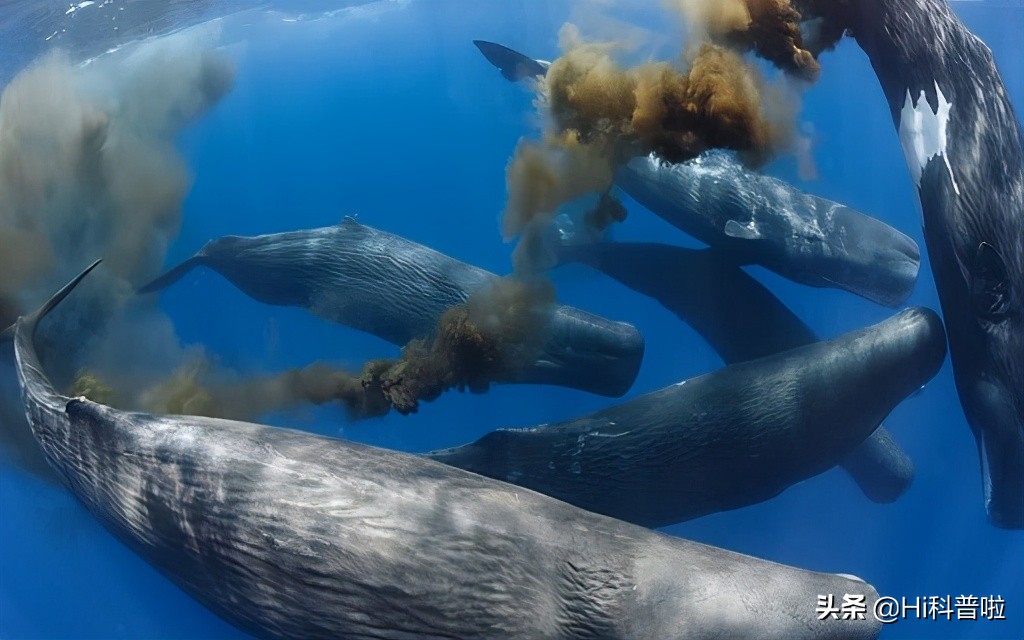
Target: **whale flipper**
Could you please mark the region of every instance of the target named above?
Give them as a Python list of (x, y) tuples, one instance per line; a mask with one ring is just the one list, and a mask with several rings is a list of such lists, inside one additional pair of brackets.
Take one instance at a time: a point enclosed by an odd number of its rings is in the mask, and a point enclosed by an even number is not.
[(195, 267), (205, 263), (205, 256), (197, 254), (176, 266), (139, 289), (137, 293), (142, 294), (153, 293), (164, 289), (174, 284)]

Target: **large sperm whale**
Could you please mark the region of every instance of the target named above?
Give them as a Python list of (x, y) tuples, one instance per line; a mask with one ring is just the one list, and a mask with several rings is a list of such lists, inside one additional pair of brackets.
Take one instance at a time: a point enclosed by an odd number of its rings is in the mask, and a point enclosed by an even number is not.
[(586, 509), (647, 526), (662, 526), (767, 500), (793, 484), (833, 467), (869, 436), (899, 402), (935, 375), (946, 355), (945, 337), (939, 317), (930, 310), (912, 307), (875, 326), (752, 361), (741, 362), (574, 420), (532, 428), (493, 431), (472, 444), (426, 454), (432, 459), (527, 487)]
[[(653, 154), (632, 159), (616, 170), (614, 184), (646, 208), (693, 237), (732, 256), (735, 262), (759, 264), (787, 278), (804, 285), (844, 289), (885, 306), (899, 306), (913, 291), (919, 269), (920, 253), (914, 240), (881, 221), (833, 201), (799, 191), (783, 181), (746, 170), (730, 151), (711, 150), (688, 162), (668, 163)], [(529, 71), (535, 77), (546, 73), (547, 64), (531, 66), (522, 61), (530, 58), (498, 44), (474, 41), (483, 54), (510, 80), (523, 79)]]
[[(80, 275), (33, 315), (21, 318), (11, 330), (25, 411), (40, 448), (71, 491), (108, 530), (196, 599), (233, 624), (261, 638), (301, 639), (350, 638), (582, 639), (721, 638), (859, 639), (876, 637), (880, 625), (870, 613), (878, 595), (871, 586), (853, 577), (804, 571), (672, 537), (573, 507), (541, 494), (415, 456), (292, 430), (209, 418), (123, 412), (82, 398), (63, 397), (50, 385), (33, 343), (38, 324), (86, 274)], [(821, 594), (865, 596), (866, 618), (845, 620), (815, 612)]]
[[(446, 310), (467, 300), (474, 291), (498, 276), (419, 244), (346, 218), (340, 224), (330, 227), (250, 237), (228, 236), (210, 241), (192, 257), (140, 289), (143, 294), (168, 287), (198, 265), (212, 268), (254, 299), (270, 304), (300, 306), (325, 319), (361, 330), (398, 345), (430, 335)], [(638, 372), (644, 349), (643, 339), (633, 325), (608, 320), (569, 306), (557, 306), (547, 327), (542, 354), (532, 365), (511, 373), (503, 382), (555, 384), (609, 396), (620, 396), (630, 388)]]
[(912, 239), (881, 221), (833, 201), (799, 191), (783, 181), (747, 170), (726, 150), (711, 150), (691, 161), (675, 164), (666, 162), (654, 155), (634, 158), (617, 170), (614, 183), (645, 207), (700, 241), (733, 255), (738, 262), (759, 264), (793, 281), (810, 286), (840, 288), (886, 306), (896, 307), (910, 295), (916, 282), (920, 260), (919, 248)]
[(985, 508), (992, 523), (1003, 528), (1024, 528), (1024, 136), (989, 49), (971, 33), (942, 0), (858, 0), (849, 2), (807, 2), (809, 12), (825, 17), (840, 33), (847, 28), (868, 56), (887, 100), (922, 206), (924, 234), (946, 326), (958, 395), (979, 447)]
[[(633, 290), (653, 298), (698, 332), (727, 364), (760, 358), (818, 341), (813, 331), (763, 285), (714, 250), (695, 250), (656, 243), (603, 242), (588, 245), (562, 246), (557, 250), (562, 263), (577, 262), (598, 270)], [(892, 502), (906, 491), (913, 479), (913, 464), (884, 427), (880, 427), (840, 463), (869, 498), (877, 502)]]

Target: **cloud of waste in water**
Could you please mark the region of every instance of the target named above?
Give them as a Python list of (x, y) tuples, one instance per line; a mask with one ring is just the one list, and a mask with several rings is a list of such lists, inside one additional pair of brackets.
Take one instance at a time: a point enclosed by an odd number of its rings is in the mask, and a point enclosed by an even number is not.
[(357, 374), (322, 362), (272, 375), (243, 378), (215, 366), (201, 351), (192, 352), (174, 373), (127, 398), (115, 390), (123, 387), (97, 371), (82, 372), (73, 384), (72, 395), (83, 395), (114, 406), (132, 406), (153, 412), (253, 420), (264, 414), (308, 404), (339, 403), (353, 420), (381, 416), (394, 410), (404, 415), (416, 412), (421, 402), (432, 401), (450, 389), (483, 393), (493, 382), (510, 377), (515, 371), (534, 362), (541, 353), (555, 306), (554, 289), (548, 281), (507, 278), (493, 280), (474, 292), (465, 303), (451, 308), (439, 319), (433, 334), (409, 341), (398, 357), (368, 361)]
[[(666, 4), (685, 18), (691, 32), (678, 62), (649, 62), (625, 68), (614, 59), (620, 45), (585, 42), (573, 24), (564, 25), (559, 37), (563, 54), (550, 65), (544, 78), (537, 83), (538, 105), (546, 119), (541, 141), (520, 140), (506, 172), (508, 199), (501, 229), (506, 240), (520, 237), (528, 249), (516, 252), (515, 270), (527, 273), (543, 269), (545, 265), (532, 263), (529, 257), (544, 254), (535, 247), (560, 206), (590, 192), (603, 193), (602, 204), (607, 204), (615, 168), (630, 158), (655, 152), (671, 162), (686, 161), (712, 148), (732, 149), (750, 166), (760, 166), (793, 142), (795, 115), (799, 108), (795, 84), (815, 80), (821, 71), (814, 54), (803, 45), (800, 13), (786, 0), (672, 0)], [(796, 80), (770, 86), (743, 53), (750, 51), (768, 60)], [(618, 218), (599, 214), (591, 222), (604, 226)]]
[[(192, 178), (173, 142), (182, 128), (212, 107), (232, 88), (232, 62), (206, 41), (174, 36), (79, 67), (56, 53), (41, 59), (13, 79), (0, 97), (0, 317), (7, 326), (18, 315), (33, 309), (91, 260), (101, 256), (105, 263), (44, 323), (38, 342), (47, 371), (58, 388), (121, 408), (253, 420), (264, 414), (306, 404), (340, 403), (353, 419), (382, 415), (393, 409), (406, 415), (451, 388), (481, 391), (504, 373), (532, 362), (541, 350), (554, 299), (550, 285), (508, 279), (486, 286), (440, 319), (434, 334), (410, 342), (397, 358), (370, 361), (356, 374), (321, 362), (273, 375), (244, 376), (222, 367), (200, 349), (181, 346), (171, 322), (151, 298), (135, 296), (136, 288), (156, 276), (181, 225), (182, 205)], [(13, 390), (0, 406), (0, 442), (27, 467), (33, 464), (32, 441)]]
[[(105, 264), (44, 325), (38, 344), (49, 374), (60, 388), (69, 384), (83, 364), (115, 375), (129, 387), (179, 364), (184, 354), (170, 321), (152, 302), (135, 298), (135, 287), (156, 275), (163, 263), (168, 244), (179, 234), (182, 203), (190, 185), (190, 175), (173, 142), (179, 131), (219, 101), (234, 85), (233, 62), (213, 47), (210, 35), (179, 35), (154, 40), (77, 66), (56, 52), (43, 57), (14, 77), (0, 96), (0, 316), (5, 325), (17, 315), (33, 309), (86, 264), (101, 256)], [(25, 429), (20, 403), (5, 401), (0, 409), (0, 440), (6, 439), (12, 429)]]

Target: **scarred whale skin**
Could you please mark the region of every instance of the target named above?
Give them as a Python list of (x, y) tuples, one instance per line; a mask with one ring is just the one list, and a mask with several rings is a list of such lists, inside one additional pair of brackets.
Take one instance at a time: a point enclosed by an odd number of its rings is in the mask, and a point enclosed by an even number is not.
[[(143, 293), (156, 291), (174, 283), (195, 266), (206, 266), (218, 272), (249, 296), (267, 304), (303, 307), (322, 318), (367, 332), (398, 345), (430, 335), (446, 309), (465, 302), (472, 292), (497, 276), (419, 244), (347, 218), (336, 226), (251, 237), (227, 236), (208, 242), (197, 254), (139, 290)], [(638, 372), (645, 342), (632, 324), (611, 321), (562, 304), (555, 309), (541, 356), (530, 366), (514, 372), (500, 382), (551, 384), (579, 389), (607, 396), (621, 396), (630, 388)]]
[[(560, 262), (578, 262), (598, 270), (633, 290), (653, 298), (698, 332), (727, 364), (759, 358), (818, 341), (813, 331), (763, 285), (714, 250), (696, 250), (656, 243), (603, 242), (595, 244), (559, 247)], [(840, 463), (872, 501), (887, 503), (896, 500), (909, 488), (914, 476), (913, 463), (882, 425)], [(681, 275), (665, 278), (665, 273)]]
[(746, 170), (728, 151), (709, 151), (694, 160), (673, 165), (653, 155), (634, 158), (616, 171), (615, 183), (646, 208), (701, 241), (734, 255), (738, 262), (760, 264), (793, 281), (810, 286), (844, 289), (885, 306), (896, 307), (910, 295), (916, 282), (920, 260), (919, 248), (911, 238), (878, 220), (833, 201), (803, 193), (780, 180)]
[(991, 522), (1002, 528), (1024, 529), (1024, 136), (990, 51), (955, 15), (942, 0), (860, 0), (847, 3), (828, 3), (827, 13), (837, 13), (869, 58), (887, 101), (921, 200), (925, 240), (949, 338), (950, 353), (958, 395), (979, 448), (985, 509)]
[[(664, 535), (573, 507), (543, 495), (415, 456), (287, 429), (210, 418), (126, 413), (80, 398), (68, 398), (54, 392), (32, 345), (36, 323), (77, 284), (77, 279), (34, 315), (19, 320), (15, 328), (15, 352), (24, 405), (34, 435), (46, 457), (73, 493), (113, 534), (212, 611), (257, 637), (286, 639), (359, 638), (575, 639), (726, 638), (875, 638), (881, 626), (870, 613), (878, 594), (866, 583), (846, 576), (808, 572)], [(815, 609), (819, 594), (864, 594), (868, 613), (865, 620), (818, 619)]]
[(493, 431), (472, 444), (426, 454), (431, 458), (481, 474), (519, 484), (589, 510), (647, 526), (662, 526), (767, 500), (793, 484), (833, 467), (858, 446), (899, 402), (935, 375), (945, 357), (945, 337), (939, 317), (928, 309), (910, 308), (875, 326), (757, 360), (738, 363), (574, 420), (531, 428)]

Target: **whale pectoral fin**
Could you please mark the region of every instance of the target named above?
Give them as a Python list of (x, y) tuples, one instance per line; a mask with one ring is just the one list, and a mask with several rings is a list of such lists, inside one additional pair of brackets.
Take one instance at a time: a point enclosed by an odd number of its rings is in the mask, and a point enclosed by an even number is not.
[(726, 222), (724, 229), (724, 233), (728, 236), (733, 238), (749, 240), (757, 240), (763, 238), (752, 222), (747, 226), (735, 220), (731, 219)]
[(1006, 317), (1010, 306), (1010, 290), (1005, 262), (995, 247), (986, 242), (981, 242), (977, 249), (970, 280), (970, 293), (972, 305), (977, 316), (990, 321), (999, 321)]

